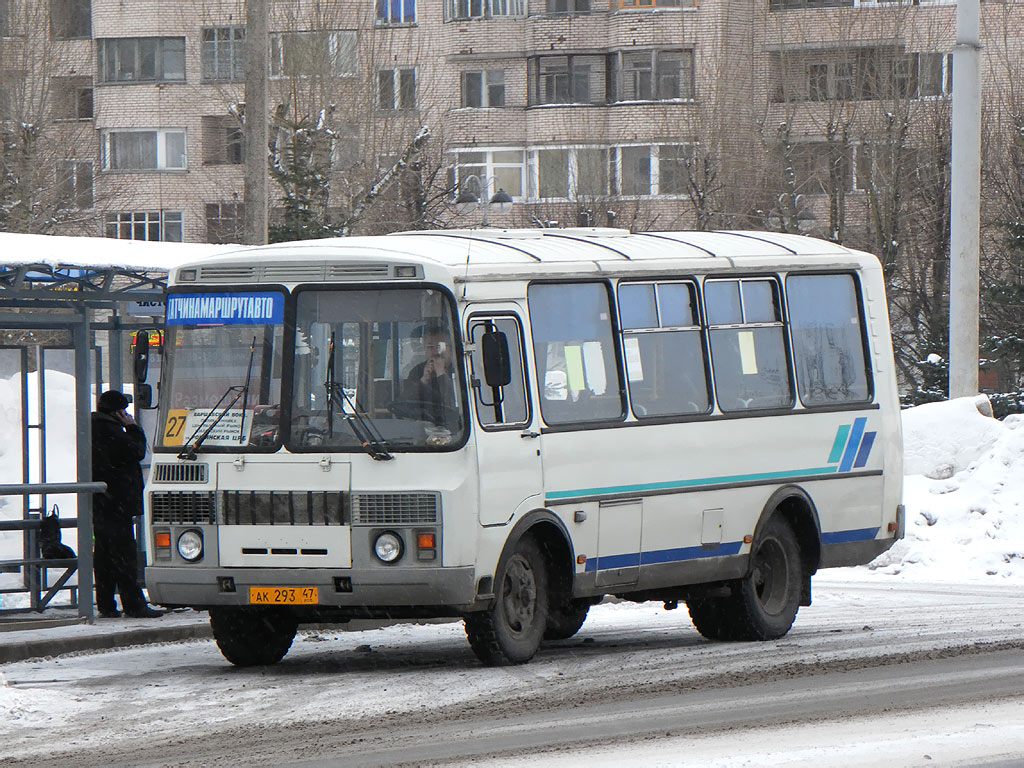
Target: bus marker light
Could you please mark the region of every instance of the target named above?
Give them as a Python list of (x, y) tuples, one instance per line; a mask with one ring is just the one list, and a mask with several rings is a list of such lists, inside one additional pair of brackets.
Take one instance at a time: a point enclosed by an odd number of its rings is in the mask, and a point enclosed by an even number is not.
[(748, 544), (752, 543), (753, 539), (752, 535), (745, 535), (743, 539), (743, 543)]
[(898, 524), (895, 522), (889, 522), (887, 528), (888, 532), (892, 533), (896, 533), (898, 530)]
[(587, 556), (583, 554), (579, 554), (581, 555), (578, 555), (576, 560), (577, 564), (581, 565), (585, 565), (587, 558)]

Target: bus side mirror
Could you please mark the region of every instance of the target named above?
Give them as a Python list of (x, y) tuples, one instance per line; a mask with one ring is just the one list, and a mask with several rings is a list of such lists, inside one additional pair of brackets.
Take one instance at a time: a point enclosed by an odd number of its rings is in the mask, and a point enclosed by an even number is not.
[(482, 335), (481, 342), (485, 383), (492, 388), (507, 386), (511, 381), (511, 368), (508, 342), (505, 333), (501, 331), (488, 331)]
[(137, 409), (150, 409), (154, 407), (153, 402), (153, 393), (151, 385), (147, 384), (141, 384), (137, 383), (135, 386), (134, 402)]

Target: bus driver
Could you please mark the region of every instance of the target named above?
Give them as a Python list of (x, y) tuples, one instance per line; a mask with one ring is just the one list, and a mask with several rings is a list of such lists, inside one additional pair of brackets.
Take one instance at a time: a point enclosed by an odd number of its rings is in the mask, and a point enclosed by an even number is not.
[(406, 380), (404, 391), (405, 399), (412, 401), (419, 410), (420, 417), (439, 426), (445, 426), (456, 406), (452, 346), (449, 335), (442, 326), (434, 324), (426, 326), (423, 333), (423, 348), (425, 360), (412, 368)]

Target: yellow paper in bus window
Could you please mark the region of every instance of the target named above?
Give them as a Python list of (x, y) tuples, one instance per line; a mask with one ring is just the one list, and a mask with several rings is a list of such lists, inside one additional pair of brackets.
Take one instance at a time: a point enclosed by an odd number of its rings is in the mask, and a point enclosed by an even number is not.
[(168, 412), (167, 419), (164, 426), (163, 443), (164, 446), (179, 446), (183, 444), (184, 434), (183, 435), (188, 413), (187, 409), (173, 409)]
[(756, 375), (758, 372), (757, 366), (753, 332), (747, 331), (742, 331), (738, 333), (738, 338), (741, 362), (741, 370), (744, 375)]
[(582, 348), (579, 346), (565, 346), (565, 353), (568, 387), (570, 391), (577, 392), (582, 391), (585, 387), (585, 378), (583, 364)]

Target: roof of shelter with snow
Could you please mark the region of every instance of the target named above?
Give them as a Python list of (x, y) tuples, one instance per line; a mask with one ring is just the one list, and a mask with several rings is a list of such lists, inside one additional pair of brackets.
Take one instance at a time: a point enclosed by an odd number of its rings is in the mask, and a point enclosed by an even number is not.
[(40, 265), (74, 267), (117, 268), (140, 271), (166, 271), (181, 264), (236, 249), (241, 246), (120, 240), (98, 237), (80, 237), (11, 233), (0, 233), (0, 266)]

